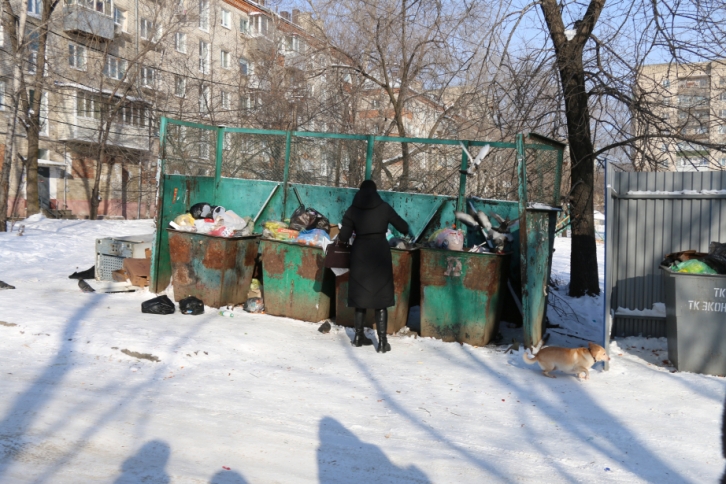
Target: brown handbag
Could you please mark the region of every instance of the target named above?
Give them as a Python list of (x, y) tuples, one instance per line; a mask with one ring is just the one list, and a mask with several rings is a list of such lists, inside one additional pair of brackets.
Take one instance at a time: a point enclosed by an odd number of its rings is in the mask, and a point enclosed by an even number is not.
[(350, 262), (351, 246), (347, 243), (337, 242), (328, 245), (325, 257), (325, 268), (350, 268)]

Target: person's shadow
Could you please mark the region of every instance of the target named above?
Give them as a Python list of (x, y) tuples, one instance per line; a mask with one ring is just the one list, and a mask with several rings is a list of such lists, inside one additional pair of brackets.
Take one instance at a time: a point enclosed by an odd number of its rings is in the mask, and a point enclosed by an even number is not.
[(210, 484), (248, 484), (248, 481), (244, 479), (242, 475), (235, 471), (225, 471), (218, 471), (210, 480)]
[(136, 454), (125, 460), (121, 467), (121, 474), (114, 482), (114, 484), (136, 484), (141, 482), (159, 484), (168, 484), (171, 480), (165, 468), (170, 456), (170, 448), (168, 444), (159, 440), (153, 440), (143, 445)]
[(413, 465), (403, 468), (395, 466), (377, 446), (365, 443), (336, 420), (329, 417), (325, 417), (320, 421), (319, 432), (320, 445), (317, 451), (318, 471), (319, 483), (324, 484), (336, 484), (342, 482), (373, 482), (420, 483), (424, 484), (431, 482), (423, 472)]

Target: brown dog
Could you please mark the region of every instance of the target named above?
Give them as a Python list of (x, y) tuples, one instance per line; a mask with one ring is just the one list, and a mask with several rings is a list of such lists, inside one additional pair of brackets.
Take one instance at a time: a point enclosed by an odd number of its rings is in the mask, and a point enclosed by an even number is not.
[(534, 357), (530, 358), (525, 350), (523, 354), (523, 360), (528, 364), (539, 363), (544, 375), (553, 378), (557, 378), (549, 372), (557, 370), (567, 373), (575, 373), (579, 380), (582, 373), (586, 374), (584, 379), (589, 379), (589, 368), (599, 361), (611, 361), (606, 351), (602, 346), (593, 343), (589, 343), (589, 347), (571, 348), (556, 347), (552, 346), (542, 348), (543, 341), (542, 339), (533, 350)]

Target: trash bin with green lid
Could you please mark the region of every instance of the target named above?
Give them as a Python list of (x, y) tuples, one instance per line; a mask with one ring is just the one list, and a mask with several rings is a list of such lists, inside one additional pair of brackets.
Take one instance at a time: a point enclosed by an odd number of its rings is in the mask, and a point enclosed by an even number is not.
[(227, 238), (197, 233), (177, 231), (172, 229), (167, 229), (169, 241), (169, 254), (172, 271), (172, 280), (175, 301), (179, 301), (187, 296), (193, 296), (203, 301), (205, 305), (217, 308), (227, 305), (237, 305), (246, 301), (254, 270), (258, 252), (259, 235)]
[(722, 376), (726, 376), (726, 275), (712, 275), (675, 272), (666, 267), (661, 267), (664, 278), (664, 292), (666, 308), (666, 330), (669, 360), (678, 370)]
[(331, 311), (331, 301), (334, 297), (335, 284), (333, 271), (324, 267), (324, 253), (322, 248), (295, 243), (262, 238), (260, 244), (263, 284), (264, 289), (263, 296), (267, 314), (314, 322), (329, 318)]

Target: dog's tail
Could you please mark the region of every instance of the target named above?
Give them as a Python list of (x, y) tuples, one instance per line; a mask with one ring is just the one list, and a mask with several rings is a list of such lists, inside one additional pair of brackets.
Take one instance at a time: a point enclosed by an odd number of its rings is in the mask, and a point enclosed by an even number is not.
[(528, 355), (529, 353), (527, 349), (525, 349), (522, 354), (523, 361), (527, 364), (534, 364), (537, 360), (537, 358), (536, 353), (531, 359)]

